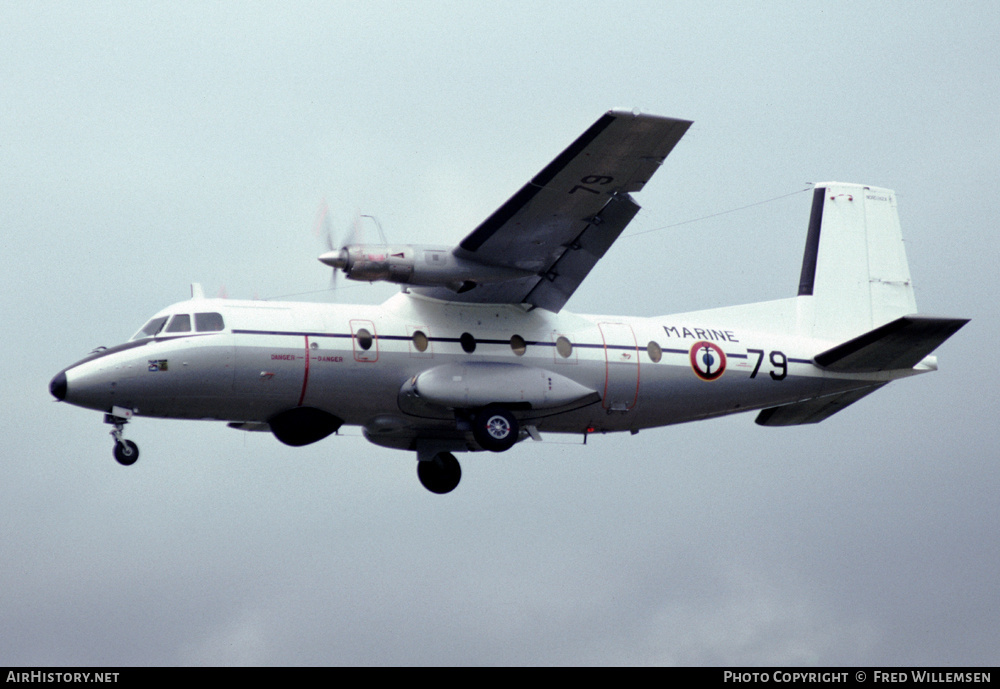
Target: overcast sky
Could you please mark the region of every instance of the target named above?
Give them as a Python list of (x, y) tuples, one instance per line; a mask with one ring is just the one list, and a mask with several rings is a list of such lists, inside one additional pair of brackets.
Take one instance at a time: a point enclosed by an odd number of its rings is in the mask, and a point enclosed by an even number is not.
[[(0, 665), (351, 664), (999, 664), (997, 374), (980, 368), (997, 335), (1000, 6), (993, 2), (724, 3), (711, 10), (693, 2), (389, 3), (34, 3), (0, 1), (0, 346), (5, 432), (0, 505)], [(643, 211), (622, 237), (567, 304), (568, 311), (646, 316), (792, 296), (796, 292), (810, 204), (806, 183), (834, 180), (895, 188), (920, 311), (973, 321), (938, 350), (940, 372), (893, 384), (817, 426), (762, 428), (748, 415), (623, 435), (526, 441), (504, 455), (464, 455), (460, 488), (443, 498), (418, 485), (413, 454), (370, 446), (355, 428), (303, 449), (209, 423), (140, 419), (126, 428), (143, 457), (128, 470), (116, 464), (102, 415), (52, 401), (49, 378), (96, 346), (123, 342), (158, 309), (187, 297), (193, 280), (236, 299), (306, 293), (304, 299), (378, 303), (395, 290), (354, 284), (331, 295), (312, 223), (324, 198), (339, 229), (358, 211), (378, 216), (391, 241), (456, 243), (612, 106), (690, 119), (695, 123), (638, 199)], [(678, 225), (789, 193), (770, 204)]]

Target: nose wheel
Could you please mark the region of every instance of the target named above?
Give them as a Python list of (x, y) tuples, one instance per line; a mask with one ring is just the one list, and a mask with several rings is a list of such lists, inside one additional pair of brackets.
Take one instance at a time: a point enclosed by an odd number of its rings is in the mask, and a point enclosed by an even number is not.
[(115, 443), (114, 452), (114, 456), (117, 462), (124, 466), (129, 466), (135, 463), (139, 456), (139, 451), (137, 445), (133, 441), (127, 440), (120, 440)]
[(119, 416), (115, 414), (105, 414), (105, 423), (111, 424), (115, 428), (110, 433), (115, 442), (113, 453), (115, 460), (120, 464), (124, 466), (130, 466), (138, 460), (139, 456), (139, 450), (136, 444), (132, 441), (123, 438), (123, 429), (132, 413), (128, 412), (126, 416)]

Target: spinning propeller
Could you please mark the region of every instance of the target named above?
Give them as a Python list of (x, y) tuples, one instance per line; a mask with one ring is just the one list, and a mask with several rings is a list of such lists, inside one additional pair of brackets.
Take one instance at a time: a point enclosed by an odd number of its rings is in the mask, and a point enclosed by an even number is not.
[[(332, 225), (328, 206), (325, 199), (318, 212), (314, 233), (323, 239), (327, 250), (319, 256), (319, 260), (333, 269), (331, 281), (334, 289), (336, 285), (338, 272), (344, 272), (348, 278), (352, 278), (352, 270), (356, 264), (369, 262), (365, 259), (376, 258), (368, 255), (376, 252), (383, 261), (388, 249), (385, 234), (377, 218), (371, 215), (356, 213), (346, 232), (342, 242), (334, 243)], [(362, 221), (366, 217), (375, 223), (381, 241), (380, 245), (361, 244), (358, 240), (363, 234)], [(371, 280), (367, 275), (353, 279)]]

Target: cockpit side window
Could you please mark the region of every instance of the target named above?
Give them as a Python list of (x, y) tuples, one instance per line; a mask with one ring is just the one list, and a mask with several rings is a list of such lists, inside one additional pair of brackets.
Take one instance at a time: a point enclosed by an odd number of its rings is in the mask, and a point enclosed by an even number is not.
[(161, 317), (153, 318), (138, 332), (130, 339), (135, 340), (156, 336), (160, 332), (167, 320), (169, 316), (163, 316)]
[(213, 312), (206, 313), (195, 313), (195, 327), (197, 332), (215, 332), (224, 330), (225, 326), (221, 314)]
[(166, 328), (166, 332), (170, 333), (191, 332), (191, 319), (189, 314), (177, 314), (172, 317)]

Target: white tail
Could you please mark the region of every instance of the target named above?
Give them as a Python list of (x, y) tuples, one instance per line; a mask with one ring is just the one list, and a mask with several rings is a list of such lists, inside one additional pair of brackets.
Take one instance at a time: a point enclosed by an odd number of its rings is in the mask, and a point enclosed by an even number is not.
[(802, 334), (822, 339), (843, 340), (866, 332), (902, 316), (916, 313), (916, 304), (903, 242), (894, 191), (855, 184), (823, 183), (815, 188), (799, 288), (799, 326)]

